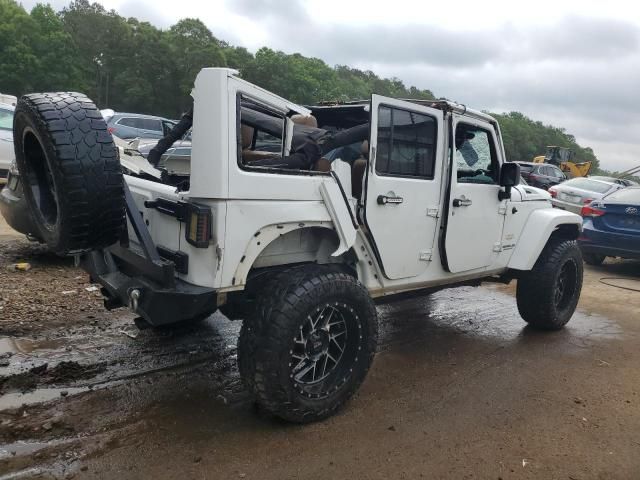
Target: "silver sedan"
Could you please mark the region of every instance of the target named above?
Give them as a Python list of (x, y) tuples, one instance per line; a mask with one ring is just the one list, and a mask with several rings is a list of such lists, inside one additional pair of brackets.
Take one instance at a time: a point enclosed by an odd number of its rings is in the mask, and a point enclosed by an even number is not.
[(615, 182), (601, 180), (584, 177), (571, 179), (553, 187), (548, 190), (552, 197), (552, 202), (553, 206), (575, 213), (580, 214), (582, 207), (590, 203), (594, 200), (600, 199), (608, 194), (625, 187)]

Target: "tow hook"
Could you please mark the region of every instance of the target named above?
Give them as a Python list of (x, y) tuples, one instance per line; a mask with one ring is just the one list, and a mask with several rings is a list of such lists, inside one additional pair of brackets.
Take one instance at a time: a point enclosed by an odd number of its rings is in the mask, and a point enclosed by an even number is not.
[(129, 295), (130, 302), (129, 300), (129, 307), (133, 312), (137, 312), (138, 308), (139, 300), (141, 296), (141, 293), (139, 289), (132, 289)]

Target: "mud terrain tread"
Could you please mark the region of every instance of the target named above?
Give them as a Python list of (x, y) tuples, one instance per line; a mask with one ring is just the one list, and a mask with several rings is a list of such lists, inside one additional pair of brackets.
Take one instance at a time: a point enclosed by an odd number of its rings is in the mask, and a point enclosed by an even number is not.
[[(543, 250), (531, 271), (525, 273), (518, 279), (516, 295), (518, 309), (523, 319), (533, 327), (545, 330), (557, 330), (563, 327), (570, 319), (574, 312), (578, 302), (582, 285), (582, 257), (576, 241), (552, 237)], [(559, 265), (571, 255), (575, 258), (578, 270), (577, 292), (571, 303), (562, 311), (557, 311), (553, 298), (556, 278)]]
[[(260, 318), (260, 329), (257, 336), (257, 347), (254, 356), (255, 367), (254, 378), (254, 386), (257, 403), (266, 411), (285, 420), (300, 423), (307, 423), (328, 417), (340, 408), (355, 392), (365, 378), (374, 356), (377, 342), (377, 317), (375, 307), (365, 287), (352, 276), (341, 272), (315, 270), (311, 272), (296, 272), (292, 278), (284, 278), (282, 283), (276, 283), (275, 294), (265, 299), (258, 314)], [(313, 303), (315, 298), (326, 298), (336, 294), (349, 295), (349, 300), (364, 311), (364, 326), (367, 330), (367, 344), (363, 346), (364, 356), (355, 364), (352, 377), (338, 392), (335, 398), (327, 398), (322, 400), (302, 401), (290, 388), (288, 375), (283, 374), (283, 365), (287, 365), (291, 339), (290, 332)]]
[[(41, 145), (46, 154), (58, 195), (58, 223), (54, 232), (39, 232), (52, 250), (58, 253), (75, 253), (111, 245), (119, 239), (125, 223), (123, 178), (117, 150), (102, 115), (90, 99), (83, 94), (71, 92), (27, 94), (19, 100), (15, 113), (16, 153), (18, 166), (23, 177), (26, 160), (22, 151), (22, 129), (30, 124), (40, 137)], [(32, 210), (36, 208), (30, 194), (25, 194)], [(40, 223), (34, 214), (39, 230), (46, 230)]]
[(257, 339), (262, 330), (263, 320), (266, 316), (266, 312), (270, 310), (270, 304), (278, 298), (278, 293), (282, 284), (289, 282), (299, 283), (307, 277), (312, 276), (322, 267), (307, 266), (292, 268), (272, 274), (264, 284), (263, 288), (256, 296), (256, 301), (252, 312), (243, 320), (238, 341), (238, 366), (242, 381), (251, 394), (255, 396), (255, 353), (257, 345)]

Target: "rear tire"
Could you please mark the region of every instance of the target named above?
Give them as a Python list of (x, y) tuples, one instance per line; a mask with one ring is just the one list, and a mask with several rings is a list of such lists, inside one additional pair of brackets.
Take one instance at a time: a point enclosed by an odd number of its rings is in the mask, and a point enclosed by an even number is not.
[(62, 92), (24, 95), (17, 103), (14, 120), (14, 141), (16, 160), (23, 184), (24, 196), (33, 218), (37, 236), (41, 237), (51, 250), (60, 254), (72, 254), (105, 247), (118, 241), (125, 224), (124, 184), (117, 150), (102, 115), (87, 97), (78, 93)]
[(517, 281), (517, 303), (520, 314), (525, 321), (533, 327), (546, 330), (557, 330), (561, 328), (571, 319), (579, 300), (583, 279), (583, 265), (582, 256), (575, 240), (569, 240), (557, 238), (551, 238), (540, 255), (532, 270), (523, 274)]
[(605, 255), (590, 253), (582, 253), (584, 261), (589, 265), (596, 266), (597, 266), (601, 265), (604, 261), (606, 257)]
[(265, 411), (288, 421), (306, 423), (326, 418), (336, 412), (355, 392), (365, 378), (374, 356), (377, 343), (377, 317), (375, 307), (365, 287), (350, 275), (315, 266), (294, 268), (276, 275), (258, 298), (253, 318), (243, 324), (238, 350), (239, 368), (245, 384), (254, 395), (259, 406)]

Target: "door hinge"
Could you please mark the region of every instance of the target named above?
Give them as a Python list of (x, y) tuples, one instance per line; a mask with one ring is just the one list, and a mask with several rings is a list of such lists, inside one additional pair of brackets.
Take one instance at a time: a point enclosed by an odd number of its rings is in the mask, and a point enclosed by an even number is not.
[(421, 251), (419, 254), (419, 260), (422, 261), (431, 261), (432, 259), (432, 250), (424, 250), (426, 251)]
[(494, 252), (499, 253), (503, 251), (502, 244), (501, 242), (498, 242), (494, 244), (493, 249)]
[(499, 208), (498, 213), (501, 215), (506, 215), (507, 211), (507, 208), (505, 204), (502, 204)]
[(439, 206), (434, 206), (436, 207), (428, 207), (427, 210), (427, 216), (435, 218), (439, 218)]

